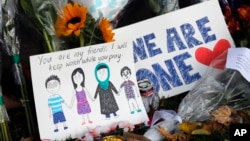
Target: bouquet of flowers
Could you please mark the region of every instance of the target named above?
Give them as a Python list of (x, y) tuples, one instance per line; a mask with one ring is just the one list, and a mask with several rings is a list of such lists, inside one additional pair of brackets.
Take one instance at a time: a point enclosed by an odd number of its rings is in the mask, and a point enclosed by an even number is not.
[[(11, 140), (10, 132), (9, 129), (8, 124), (9, 118), (5, 105), (4, 106), (4, 101), (2, 91), (2, 87), (0, 83), (0, 140)], [(2, 59), (1, 61), (2, 57), (0, 52), (0, 80), (1, 82), (2, 74)]]
[[(21, 99), (25, 112), (28, 125), (29, 134), (31, 135), (33, 134), (35, 130), (34, 121), (30, 108), (28, 94), (26, 88), (26, 84), (22, 70), (22, 66), (20, 62), (20, 43), (18, 35), (18, 26), (16, 18), (17, 8), (16, 6), (18, 1), (16, 0), (1, 0), (0, 4), (1, 8), (1, 12), (0, 15), (1, 19), (0, 36), (0, 40), (1, 50), (5, 53), (11, 58), (13, 63), (12, 66), (13, 74), (15, 79), (16, 85), (20, 87)], [(0, 106), (1, 110), (0, 115), (7, 114), (7, 112), (3, 109), (5, 108), (3, 104), (2, 95), (0, 95)], [(2, 130), (1, 133), (7, 134), (7, 128), (2, 128), (2, 126), (1, 125)], [(6, 138), (2, 140), (11, 140)], [(2, 137), (8, 137), (6, 135)], [(3, 119), (4, 118), (0, 118), (2, 121)], [(4, 115), (5, 119), (6, 121), (6, 115), (5, 117)]]
[(250, 10), (250, 2), (246, 0), (237, 0), (239, 1), (233, 0), (221, 0), (222, 8), (225, 18), (225, 20), (228, 26), (228, 28), (234, 40), (237, 47), (250, 47), (250, 14), (249, 16)]
[(110, 42), (114, 41), (113, 36), (112, 27), (108, 19), (104, 17), (101, 17), (97, 19), (92, 16), (89, 12), (89, 9), (84, 5), (82, 0), (24, 0), (20, 0), (21, 7), (24, 11), (25, 15), (21, 19), (26, 19), (26, 23), (27, 23), (40, 33), (46, 43), (46, 48), (48, 52), (52, 52), (72, 48), (79, 47), (101, 43)]

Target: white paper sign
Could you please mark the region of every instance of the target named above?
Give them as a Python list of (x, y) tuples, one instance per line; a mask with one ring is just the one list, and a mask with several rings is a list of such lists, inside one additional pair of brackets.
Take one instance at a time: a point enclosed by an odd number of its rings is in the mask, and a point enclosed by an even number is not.
[(185, 8), (175, 11), (137, 23), (124, 27), (115, 30), (115, 37), (116, 41), (129, 40), (133, 43), (134, 57), (134, 64), (135, 62), (137, 80), (148, 79), (153, 82), (155, 90), (159, 93), (160, 96), (170, 97), (190, 90), (194, 85), (202, 76), (213, 59), (229, 48), (235, 46), (232, 38), (229, 32), (219, 5), (218, 0), (210, 0)]
[(147, 121), (148, 117), (143, 105), (139, 92), (136, 79), (132, 53), (131, 42), (122, 41), (124, 42), (118, 42), (106, 44), (101, 44), (88, 47), (84, 47), (68, 50), (32, 56), (30, 58), (32, 79), (34, 96), (40, 135), (40, 139), (64, 140), (69, 137), (74, 138), (84, 136), (86, 132), (90, 131), (98, 126), (104, 126), (123, 121), (133, 124), (137, 124)]
[(249, 82), (250, 82), (250, 49), (241, 47), (242, 48), (230, 48), (228, 51), (226, 64), (226, 68), (232, 68), (230, 69), (238, 70), (245, 79)]

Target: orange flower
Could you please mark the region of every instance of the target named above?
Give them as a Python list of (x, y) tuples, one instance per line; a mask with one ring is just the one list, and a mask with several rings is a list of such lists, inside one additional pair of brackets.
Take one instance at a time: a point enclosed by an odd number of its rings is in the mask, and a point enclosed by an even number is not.
[(64, 16), (65, 17), (62, 17), (58, 16), (55, 26), (56, 34), (59, 36), (63, 35), (64, 36), (70, 36), (73, 32), (75, 36), (79, 36), (82, 28), (84, 27), (86, 20), (88, 10), (86, 7), (78, 5), (79, 4), (75, 2), (72, 4), (73, 3), (69, 3), (63, 8)]
[(232, 13), (230, 8), (227, 4), (227, 6), (225, 6), (225, 10), (224, 15), (226, 19), (232, 16)]
[(113, 34), (112, 29), (110, 23), (106, 18), (102, 18), (100, 22), (100, 26), (99, 27), (101, 31), (105, 42), (110, 42), (114, 41), (113, 36), (114, 36), (114, 32)]
[(227, 25), (230, 32), (232, 34), (237, 31), (240, 31), (241, 27), (240, 29), (240, 23), (237, 21), (232, 17), (232, 19), (231, 17), (229, 21), (228, 19)]
[(249, 15), (250, 11), (250, 6), (244, 5), (243, 6), (237, 9), (239, 15), (241, 19), (246, 20), (244, 21), (249, 21), (250, 19), (250, 13)]
[(228, 30), (229, 30), (231, 34), (235, 32), (240, 30), (240, 25), (238, 21), (233, 17), (231, 10), (231, 9), (228, 5), (225, 7), (225, 11), (224, 13), (226, 24), (227, 22)]

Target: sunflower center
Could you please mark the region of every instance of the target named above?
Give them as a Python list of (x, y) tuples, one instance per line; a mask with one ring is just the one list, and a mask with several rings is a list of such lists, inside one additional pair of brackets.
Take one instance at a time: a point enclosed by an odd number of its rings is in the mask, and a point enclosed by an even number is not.
[(71, 18), (67, 23), (67, 25), (71, 23), (71, 24), (75, 24), (80, 22), (81, 20), (81, 18), (77, 17), (73, 17), (75, 18)]

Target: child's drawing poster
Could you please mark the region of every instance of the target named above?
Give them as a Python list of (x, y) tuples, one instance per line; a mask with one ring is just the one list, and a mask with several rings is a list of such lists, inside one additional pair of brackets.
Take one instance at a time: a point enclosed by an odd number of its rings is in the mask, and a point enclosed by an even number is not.
[(133, 46), (134, 61), (136, 70), (136, 74), (137, 80), (148, 79), (154, 84), (154, 88), (158, 92), (160, 96), (170, 97), (189, 91), (202, 76), (213, 59), (224, 51), (231, 47), (234, 47), (234, 42), (229, 32), (221, 9), (218, 0), (210, 0), (197, 4), (162, 15), (124, 27), (120, 28), (114, 30), (116, 41), (125, 40), (132, 42)]
[(137, 85), (137, 81), (135, 76), (135, 72), (132, 53), (132, 45), (125, 41), (121, 42), (117, 42), (84, 47), (68, 50), (31, 56), (30, 58), (32, 79), (37, 118), (39, 127), (40, 137), (41, 139), (64, 140), (69, 137), (75, 138), (84, 136), (85, 134), (98, 126), (102, 126), (109, 125), (123, 121), (133, 124), (137, 124), (147, 121), (148, 117), (143, 105)]

